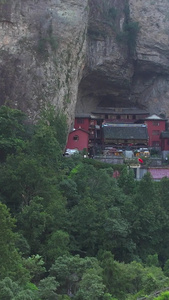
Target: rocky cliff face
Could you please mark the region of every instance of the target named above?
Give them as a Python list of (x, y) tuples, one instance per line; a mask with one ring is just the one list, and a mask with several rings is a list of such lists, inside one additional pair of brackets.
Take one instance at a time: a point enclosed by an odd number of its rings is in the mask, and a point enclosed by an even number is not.
[(142, 0), (138, 1), (130, 0), (129, 2), (131, 15), (132, 19), (138, 21), (140, 25), (140, 30), (137, 41), (135, 65), (135, 70), (131, 90), (133, 100), (138, 101), (148, 107), (151, 113), (160, 113), (166, 115), (169, 119), (169, 84), (168, 86), (169, 78), (169, 7), (169, 1), (163, 0), (146, 1)]
[(94, 109), (99, 102), (107, 97), (112, 101), (127, 102), (147, 108), (152, 113), (164, 114), (169, 118), (169, 22), (169, 0), (163, 0), (74, 0), (0, 0), (0, 104), (8, 104), (28, 112), (31, 118), (35, 117), (41, 106), (49, 102), (55, 104), (57, 108), (64, 109), (68, 114), (70, 126), (72, 124), (76, 105), (76, 112), (89, 112)]
[(70, 123), (73, 118), (75, 106), (77, 98), (78, 85), (81, 77), (86, 49), (86, 32), (88, 12), (87, 5), (87, 0), (0, 0), (0, 104), (6, 103), (14, 107), (18, 107), (28, 112), (33, 119), (41, 106), (48, 102), (54, 104), (57, 108), (64, 109), (68, 114)]
[(132, 77), (134, 73), (133, 63), (129, 56), (127, 42), (118, 42), (117, 37), (122, 30), (125, 19), (125, 0), (110, 0), (106, 1), (90, 0), (88, 5), (90, 6), (87, 37), (87, 60), (82, 80), (79, 86), (79, 91), (77, 107), (76, 108), (77, 112), (85, 110), (91, 111), (100, 102), (103, 97), (108, 97), (112, 99), (112, 102), (117, 99), (119, 100), (128, 99), (130, 91), (130, 85)]
[(77, 105), (77, 112), (88, 109), (91, 110), (102, 99), (108, 97), (112, 99), (112, 103), (116, 100), (120, 101), (124, 100), (128, 103), (132, 101), (133, 105), (137, 105), (147, 108), (150, 113), (156, 113), (165, 115), (169, 118), (169, 87), (168, 83), (169, 77), (169, 0), (147, 0), (131, 0), (127, 1), (121, 0), (110, 0), (104, 2), (97, 0), (90, 0), (90, 9), (88, 33), (88, 41), (87, 62), (85, 72), (79, 88), (79, 101)]

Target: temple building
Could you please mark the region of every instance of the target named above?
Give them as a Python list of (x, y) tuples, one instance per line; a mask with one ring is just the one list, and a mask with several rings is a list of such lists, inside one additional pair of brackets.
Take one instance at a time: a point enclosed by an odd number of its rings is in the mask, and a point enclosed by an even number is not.
[(147, 126), (149, 139), (148, 146), (151, 147), (155, 148), (159, 148), (161, 149), (162, 144), (162, 140), (163, 138), (161, 134), (162, 132), (166, 130), (166, 119), (162, 119), (162, 118), (155, 114), (153, 114), (145, 119), (145, 123)]
[(83, 151), (81, 150), (86, 149), (88, 152), (88, 140), (89, 136), (88, 131), (83, 130), (85, 129), (78, 128), (80, 129), (75, 129), (70, 132), (69, 134), (66, 148), (69, 149), (75, 149), (79, 151)]
[(93, 155), (101, 153), (106, 149), (110, 150), (115, 148), (124, 150), (129, 149), (134, 150), (140, 148), (147, 148), (151, 149), (154, 148), (165, 152), (166, 156), (169, 152), (169, 133), (166, 129), (166, 120), (154, 114), (149, 117), (149, 112), (142, 108), (134, 106), (129, 101), (113, 102), (109, 99), (100, 102), (96, 109), (87, 114), (86, 113), (76, 114), (74, 125), (74, 127), (70, 133), (69, 136), (66, 148), (81, 150), (85, 149)]
[(104, 147), (110, 146), (112, 147), (125, 148), (129, 147), (132, 148), (137, 147), (135, 148), (142, 147), (147, 147), (148, 145), (148, 135), (147, 126), (143, 124), (118, 124), (104, 123), (102, 129), (103, 127), (103, 139)]

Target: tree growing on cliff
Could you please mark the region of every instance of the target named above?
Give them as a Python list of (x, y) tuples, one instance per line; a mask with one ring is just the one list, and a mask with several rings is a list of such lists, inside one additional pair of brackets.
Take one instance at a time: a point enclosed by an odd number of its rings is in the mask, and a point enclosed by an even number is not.
[(117, 41), (123, 43), (124, 43), (128, 46), (129, 54), (129, 55), (133, 56), (135, 52), (137, 37), (140, 30), (140, 27), (138, 22), (134, 21), (132, 21), (130, 15), (130, 11), (128, 3), (126, 3), (125, 6), (124, 10), (125, 20), (123, 26), (123, 31), (117, 34)]

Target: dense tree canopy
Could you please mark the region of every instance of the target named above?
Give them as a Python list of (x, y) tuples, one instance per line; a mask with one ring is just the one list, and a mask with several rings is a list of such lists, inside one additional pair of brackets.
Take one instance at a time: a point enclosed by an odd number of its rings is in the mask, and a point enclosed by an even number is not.
[[(105, 164), (77, 155), (67, 158), (62, 155), (66, 139), (67, 126), (65, 116), (50, 106), (43, 110), (35, 124), (31, 124), (22, 112), (3, 106), (0, 109), (0, 258), (0, 299), (19, 300), (47, 300), (58, 299), (67, 300), (71, 299), (80, 300), (133, 300), (153, 293), (157, 290), (162, 290), (169, 287), (169, 179), (165, 178), (158, 182), (153, 181), (150, 174), (146, 174), (140, 182), (135, 181), (131, 170), (124, 166), (118, 166)], [(121, 173), (118, 179), (113, 178), (113, 173), (116, 169)], [(159, 299), (169, 299), (166, 291)]]

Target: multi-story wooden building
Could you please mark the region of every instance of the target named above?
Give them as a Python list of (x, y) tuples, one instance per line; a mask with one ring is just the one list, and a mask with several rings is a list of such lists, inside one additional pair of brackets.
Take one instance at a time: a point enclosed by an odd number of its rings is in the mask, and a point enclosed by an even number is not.
[(157, 148), (161, 149), (162, 144), (165, 146), (163, 142), (162, 143), (163, 138), (163, 137), (161, 134), (162, 132), (166, 130), (166, 119), (163, 119), (158, 116), (155, 114), (153, 114), (145, 119), (145, 125), (147, 126), (149, 139), (148, 142), (148, 146), (152, 148)]
[(72, 130), (69, 134), (68, 139), (66, 147), (68, 149), (75, 149), (79, 151), (83, 151), (81, 150), (86, 149), (88, 152), (89, 145), (88, 147), (89, 141), (89, 135), (88, 131), (85, 130), (81, 128), (80, 128)]
[[(148, 113), (142, 110), (136, 109), (127, 109), (123, 108), (117, 109), (108, 109), (110, 108), (103, 109), (100, 107), (90, 114), (77, 114), (75, 120), (74, 125), (74, 129), (70, 132), (66, 148), (72, 149), (76, 149), (81, 150), (83, 143), (80, 141), (85, 134), (85, 140), (84, 145), (86, 145), (86, 134), (88, 135), (88, 143), (87, 150), (94, 154), (99, 151), (101, 151), (107, 145), (113, 145), (117, 147), (124, 146), (124, 147), (133, 144), (138, 144), (143, 146), (147, 146), (147, 135), (140, 134), (140, 132), (146, 131), (145, 126), (137, 124), (137, 122), (141, 122), (143, 118), (148, 116)], [(109, 138), (109, 143), (107, 137), (107, 132), (111, 133), (111, 139)], [(126, 131), (128, 133), (126, 136)]]
[(118, 149), (123, 148), (121, 149), (129, 148), (129, 147), (134, 149), (140, 147), (147, 147), (148, 145), (148, 135), (147, 126), (143, 124), (117, 124), (105, 123), (103, 126), (103, 137), (104, 148), (107, 147), (117, 147)]
[(166, 129), (166, 120), (161, 118), (155, 114), (150, 116), (146, 110), (134, 107), (115, 107), (103, 106), (99, 105), (91, 114), (77, 114), (75, 120), (74, 125), (74, 129), (70, 132), (66, 148), (82, 150), (85, 147), (89, 153), (94, 154), (106, 148), (111, 148), (111, 147), (125, 150), (127, 148), (135, 149), (141, 147), (155, 148), (164, 151), (169, 151), (169, 133)]

